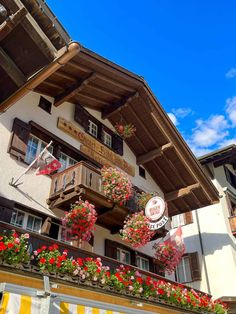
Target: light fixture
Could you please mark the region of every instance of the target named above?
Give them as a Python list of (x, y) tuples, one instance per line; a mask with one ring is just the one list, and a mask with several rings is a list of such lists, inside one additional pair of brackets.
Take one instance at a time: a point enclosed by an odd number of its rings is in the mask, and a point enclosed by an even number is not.
[(142, 302), (134, 301), (132, 299), (131, 303), (132, 305), (136, 305), (138, 307), (143, 307), (143, 303)]

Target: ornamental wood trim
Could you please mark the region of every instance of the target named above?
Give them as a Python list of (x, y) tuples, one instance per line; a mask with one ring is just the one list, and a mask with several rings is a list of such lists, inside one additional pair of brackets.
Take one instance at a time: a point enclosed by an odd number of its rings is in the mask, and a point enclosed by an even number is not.
[(99, 142), (91, 136), (82, 131), (82, 130), (69, 121), (68, 121), (63, 118), (59, 117), (57, 127), (77, 140), (82, 144), (80, 151), (85, 154), (97, 162), (102, 165), (114, 166), (114, 165), (118, 167), (124, 171), (131, 176), (135, 176), (135, 169), (132, 165), (127, 162), (117, 154), (112, 151), (104, 145)]

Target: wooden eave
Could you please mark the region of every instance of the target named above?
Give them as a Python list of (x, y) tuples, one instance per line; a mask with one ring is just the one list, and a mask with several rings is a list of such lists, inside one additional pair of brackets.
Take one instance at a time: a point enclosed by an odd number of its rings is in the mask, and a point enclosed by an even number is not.
[(55, 98), (55, 104), (60, 105), (66, 101), (101, 111), (104, 118), (108, 117), (113, 126), (116, 122), (133, 123), (137, 129), (135, 136), (127, 140), (128, 145), (137, 157), (138, 163), (144, 166), (165, 194), (168, 204), (170, 216), (213, 204), (218, 201), (218, 192), (202, 170), (201, 166), (187, 145), (142, 77), (138, 76), (82, 47), (81, 51), (62, 68), (55, 72), (36, 87), (36, 91)]
[(56, 19), (53, 20), (53, 15), (43, 0), (1, 0), (1, 4), (6, 8), (8, 17), (0, 26), (0, 102), (4, 101), (25, 84), (33, 75), (53, 61), (58, 55), (58, 51), (69, 43), (70, 39), (66, 32)]

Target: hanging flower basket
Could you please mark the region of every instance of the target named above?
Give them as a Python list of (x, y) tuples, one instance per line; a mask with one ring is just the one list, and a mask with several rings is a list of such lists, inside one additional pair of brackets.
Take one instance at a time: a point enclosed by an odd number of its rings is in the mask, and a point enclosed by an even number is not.
[(94, 205), (91, 204), (87, 201), (82, 201), (82, 200), (75, 202), (76, 203), (71, 206), (71, 209), (69, 213), (68, 211), (62, 221), (63, 225), (67, 228), (71, 236), (71, 239), (80, 239), (84, 241), (89, 241), (91, 237), (94, 230), (94, 226), (97, 219), (97, 214)]
[(128, 176), (123, 172), (115, 168), (111, 167), (103, 167), (101, 171), (103, 191), (106, 197), (107, 197), (111, 200), (116, 203), (122, 204), (132, 196), (132, 184)]
[(135, 213), (130, 216), (128, 216), (124, 222), (124, 224), (123, 228), (120, 232), (121, 238), (126, 242), (132, 245), (132, 247), (136, 248), (141, 247), (147, 244), (151, 239), (154, 236), (155, 232), (151, 231), (149, 227), (149, 220), (144, 214), (142, 210), (141, 212)]
[(150, 192), (152, 193), (144, 192), (140, 193), (142, 194), (138, 194), (138, 198), (137, 203), (139, 210), (144, 210), (147, 203), (151, 198), (158, 195), (156, 192)]
[(115, 128), (117, 132), (124, 140), (129, 138), (133, 136), (135, 134), (136, 130), (135, 126), (131, 124), (126, 124), (116, 123)]
[(159, 266), (161, 270), (166, 272), (169, 274), (173, 273), (181, 260), (185, 250), (184, 247), (175, 247), (177, 246), (171, 243), (157, 243), (152, 247), (155, 251), (154, 255), (155, 259), (155, 261)]

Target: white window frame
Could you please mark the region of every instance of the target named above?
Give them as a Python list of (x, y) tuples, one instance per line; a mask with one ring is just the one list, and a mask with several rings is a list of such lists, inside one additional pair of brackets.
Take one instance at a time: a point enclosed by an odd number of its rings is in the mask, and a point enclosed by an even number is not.
[[(138, 255), (136, 258), (137, 267), (143, 270), (148, 271), (149, 271), (150, 267), (150, 264), (149, 259)], [(142, 262), (144, 261), (148, 263), (148, 267), (147, 269), (143, 267), (143, 263)], [(139, 262), (137, 261), (140, 260)]]
[[(117, 260), (122, 263), (129, 264), (131, 264), (131, 252), (122, 248), (117, 248)], [(128, 254), (129, 256), (129, 262), (123, 261), (121, 260), (121, 254)], [(118, 253), (119, 251), (119, 256), (120, 258), (118, 258)]]
[(92, 121), (90, 120), (89, 119), (88, 131), (91, 135), (97, 138), (98, 136), (98, 125)]
[[(61, 151), (59, 158), (59, 162), (61, 162), (62, 166), (59, 170), (58, 168), (58, 172), (64, 171), (66, 169), (76, 164), (78, 161), (66, 154), (62, 152)], [(63, 167), (64, 164), (61, 159), (61, 156), (64, 156), (65, 158), (65, 167)], [(72, 160), (72, 164), (71, 162)]]
[(63, 231), (67, 229), (63, 226), (61, 225), (59, 225), (58, 237), (58, 241), (69, 244), (70, 244), (71, 246), (72, 242), (67, 240), (62, 237), (62, 233), (65, 232)]
[[(190, 259), (188, 255), (184, 255), (186, 256), (183, 256), (179, 264), (178, 266), (177, 264), (176, 270), (176, 274), (177, 282), (183, 283), (192, 282), (193, 280), (192, 281), (191, 266)], [(180, 281), (180, 277), (179, 275), (180, 269), (181, 265), (183, 270), (183, 274), (184, 280), (182, 281)], [(186, 260), (188, 260), (189, 268), (190, 270), (189, 274), (190, 278), (187, 278), (187, 272), (186, 268), (187, 268), (186, 264)]]
[(178, 215), (172, 216), (171, 223), (171, 228), (177, 228), (177, 227), (185, 225), (185, 218), (184, 214), (180, 214)]
[[(25, 162), (28, 164), (30, 164), (41, 152), (46, 146), (47, 145), (49, 144), (45, 142), (34, 135), (32, 134), (30, 134), (29, 140), (28, 140), (26, 153), (25, 158)], [(38, 141), (36, 153), (34, 159), (30, 160), (26, 160), (29, 158), (27, 158), (28, 154), (27, 156), (28, 147), (29, 143), (32, 138), (36, 139)], [(50, 146), (49, 145), (48, 150), (51, 154), (53, 150), (53, 148), (54, 147)], [(43, 148), (42, 146), (43, 144)]]
[[(22, 226), (17, 225), (13, 223), (10, 220), (10, 224), (14, 226), (19, 227), (26, 230), (36, 233), (41, 233), (42, 224), (42, 218), (38, 216), (34, 215), (33, 215), (30, 213), (25, 212), (20, 210), (16, 208), (14, 208), (14, 211), (18, 213), (16, 214), (20, 213), (24, 215), (23, 222)], [(40, 220), (41, 220), (41, 223), (39, 231), (32, 230), (28, 228), (27, 227), (28, 219), (30, 216), (34, 218), (36, 218)]]
[(112, 136), (108, 133), (105, 131), (103, 131), (103, 141), (105, 145), (111, 148), (112, 148)]

